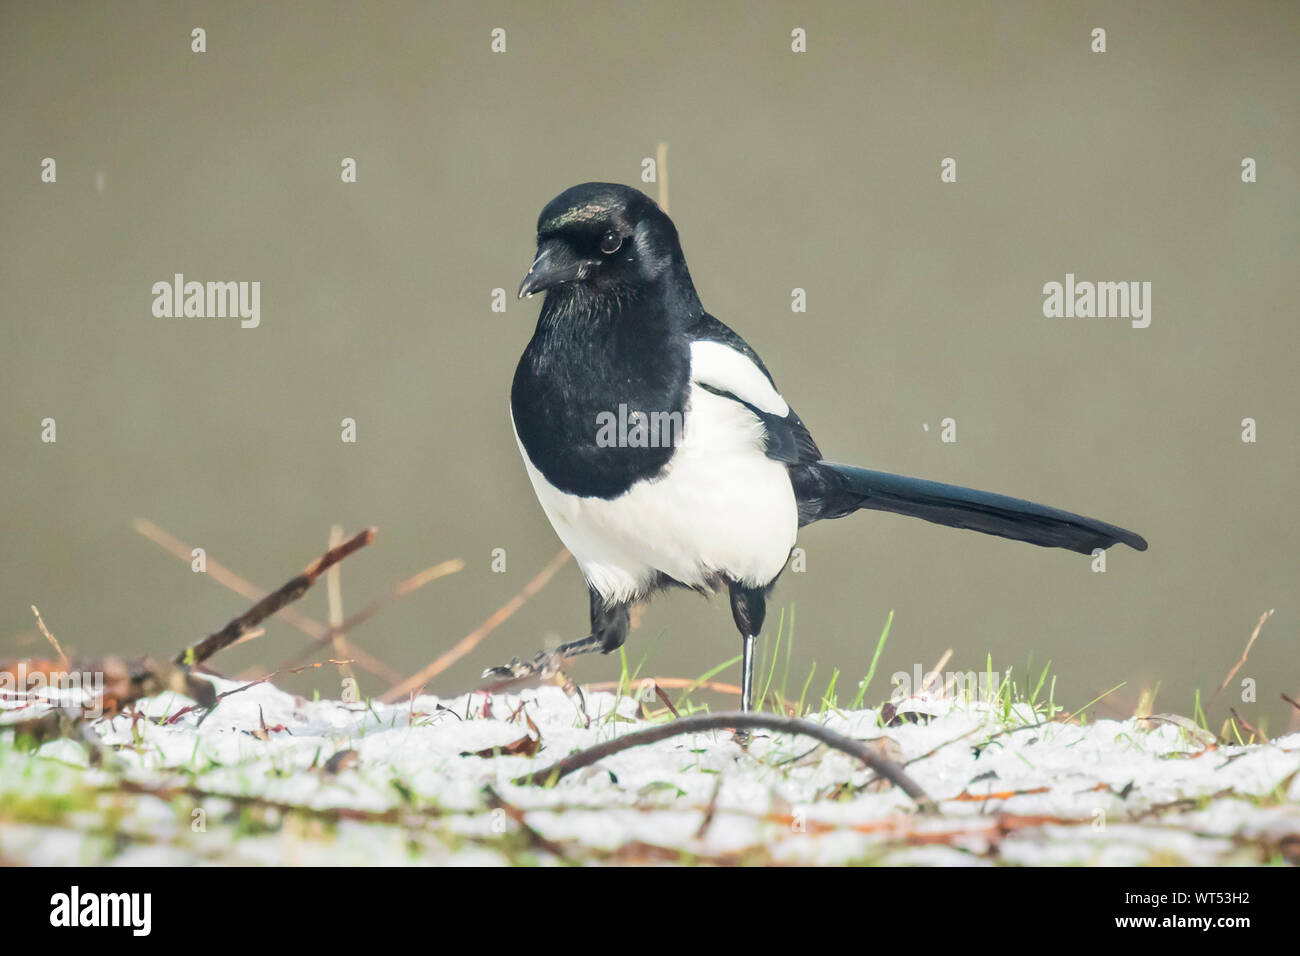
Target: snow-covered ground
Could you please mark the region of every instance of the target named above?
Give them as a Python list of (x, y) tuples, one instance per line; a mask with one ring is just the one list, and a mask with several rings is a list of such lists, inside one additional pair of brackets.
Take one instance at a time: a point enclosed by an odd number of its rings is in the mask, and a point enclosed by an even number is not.
[[(577, 750), (645, 726), (639, 699), (588, 694), (586, 728), (575, 702), (554, 686), (499, 696), (419, 697), (411, 705), (306, 701), (262, 683), (225, 698), (201, 724), (197, 711), (169, 720), (190, 701), (169, 694), (140, 703), (145, 719), (119, 715), (90, 725), (99, 746), (71, 736), (46, 742), (33, 752), (16, 749), (4, 724), (34, 711), (0, 713), (0, 863), (50, 864), (314, 864), (627, 862), (1029, 864), (1253, 863), (1300, 859), (1300, 733), (1255, 746), (1213, 746), (1202, 732), (1174, 719), (1047, 723), (1024, 706), (1007, 713), (981, 703), (913, 699), (902, 706), (934, 717), (881, 725), (878, 711), (830, 712), (813, 718), (846, 735), (869, 741), (896, 760), (942, 807), (938, 815), (918, 815), (909, 799), (848, 757), (805, 738), (758, 733), (746, 752), (727, 731), (677, 737), (617, 754), (545, 788), (511, 781)], [(493, 753), (493, 748), (530, 750), (538, 739), (534, 756)]]

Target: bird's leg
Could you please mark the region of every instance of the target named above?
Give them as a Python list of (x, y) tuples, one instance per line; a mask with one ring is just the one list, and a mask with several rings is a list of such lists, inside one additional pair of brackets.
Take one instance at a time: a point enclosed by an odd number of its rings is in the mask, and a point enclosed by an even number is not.
[[(729, 586), (733, 618), (743, 640), (741, 691), (740, 707), (742, 711), (749, 711), (753, 706), (754, 653), (757, 637), (760, 632), (765, 618), (767, 588), (751, 588), (732, 581)], [(743, 746), (749, 744), (750, 736), (748, 731), (736, 731), (735, 740)]]
[(630, 602), (620, 603), (610, 607), (594, 589), (589, 589), (591, 620), (591, 633), (584, 638), (563, 644), (550, 651), (541, 651), (527, 662), (514, 657), (509, 664), (486, 669), (481, 676), (485, 681), (512, 681), (530, 678), (549, 678), (560, 672), (564, 663), (571, 658), (596, 651), (607, 653), (617, 649), (625, 642), (630, 623), (629, 614)]
[(752, 702), (752, 690), (754, 665), (753, 656), (756, 639), (755, 635), (749, 634), (743, 636), (742, 673), (742, 688), (740, 702), (741, 711), (750, 711)]

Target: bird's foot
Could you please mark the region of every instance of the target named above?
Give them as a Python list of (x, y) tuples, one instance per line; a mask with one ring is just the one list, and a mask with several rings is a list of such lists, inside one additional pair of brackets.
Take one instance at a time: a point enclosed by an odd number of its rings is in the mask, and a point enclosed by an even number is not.
[(517, 657), (513, 658), (508, 664), (485, 669), (481, 675), (483, 680), (497, 682), (512, 682), (530, 679), (548, 679), (558, 674), (565, 659), (564, 655), (554, 651), (542, 651), (526, 662)]

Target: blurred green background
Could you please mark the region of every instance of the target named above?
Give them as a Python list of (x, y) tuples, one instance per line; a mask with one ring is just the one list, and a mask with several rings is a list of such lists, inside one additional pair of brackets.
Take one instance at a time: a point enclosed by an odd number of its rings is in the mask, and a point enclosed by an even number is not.
[[(1242, 703), (1235, 687), (1206, 705), (1284, 728), (1298, 716), (1278, 696), (1300, 692), (1295, 626), (1297, 490), (1300, 5), (1279, 3), (274, 3), (6, 3), (0, 4), (0, 470), (0, 657), (43, 650), (28, 605), (36, 604), (64, 645), (84, 652), (171, 653), (248, 605), (132, 531), (142, 515), (267, 589), (279, 585), (323, 550), (330, 525), (380, 527), (377, 543), (342, 566), (345, 611), (354, 611), (391, 582), (452, 556), (468, 566), (402, 600), (353, 634), (356, 641), (405, 673), (429, 662), (515, 594), (559, 548), (521, 467), (506, 411), (510, 379), (540, 304), (512, 299), (532, 254), (536, 213), (563, 187), (594, 178), (640, 185), (641, 160), (668, 142), (672, 213), (704, 304), (755, 346), (829, 458), (1036, 499), (1136, 529), (1152, 542), (1146, 555), (1115, 548), (1102, 575), (1084, 558), (870, 512), (805, 530), (807, 573), (783, 576), (769, 614), (768, 648), (782, 610), (796, 606), (793, 685), (817, 662), (816, 690), (838, 666), (849, 688), (865, 669), (888, 611), (897, 613), (871, 700), (885, 696), (890, 673), (928, 667), (950, 646), (953, 670), (1053, 662), (1059, 700), (1075, 706), (1125, 680), (1100, 713), (1127, 713), (1141, 688), (1161, 684), (1156, 709), (1191, 712), (1194, 691), (1217, 689), (1264, 609), (1277, 608), (1240, 675), (1258, 681), (1258, 703)], [(692, 677), (739, 651), (725, 601), (677, 593), (658, 598), (627, 645), (633, 660), (652, 650), (648, 673)], [(449, 695), (474, 686), (480, 668), (586, 632), (585, 589), (573, 564), (430, 689)], [(178, 271), (192, 279), (261, 281), (261, 328), (244, 331), (234, 319), (155, 319), (151, 286)], [(1153, 282), (1153, 323), (1141, 331), (1118, 319), (1044, 319), (1042, 285), (1065, 277)], [(214, 660), (225, 672), (261, 673), (308, 641), (276, 620), (266, 636)], [(617, 678), (618, 661), (593, 657), (573, 668), (582, 681)], [(287, 683), (337, 694), (333, 671), (315, 671)], [(358, 443), (340, 442), (341, 418), (357, 419)], [(323, 587), (299, 606), (324, 620)], [(942, 158), (958, 160), (958, 182), (940, 183)], [(342, 158), (357, 159), (358, 183), (340, 182)], [(1260, 181), (1243, 185), (1239, 164), (1255, 157)], [(1241, 442), (1241, 419), (1258, 420), (1258, 443)], [(957, 443), (939, 442), (942, 418), (957, 420)], [(808, 53), (790, 52), (792, 28), (806, 29)], [(45, 156), (57, 159), (57, 184), (39, 181)], [(57, 419), (57, 444), (39, 440), (44, 417)], [(792, 288), (807, 290), (807, 313), (790, 311)], [(1089, 52), (1096, 26), (1107, 29), (1107, 53)], [(506, 29), (507, 53), (489, 51), (494, 27)], [(191, 53), (192, 28), (206, 29), (207, 52)], [(511, 293), (505, 314), (490, 310), (496, 287)], [(506, 549), (507, 573), (491, 572), (492, 548)]]

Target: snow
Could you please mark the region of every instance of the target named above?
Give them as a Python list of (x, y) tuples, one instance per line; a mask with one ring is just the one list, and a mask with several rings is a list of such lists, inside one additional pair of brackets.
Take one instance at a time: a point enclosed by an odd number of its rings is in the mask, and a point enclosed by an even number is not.
[[(138, 703), (138, 714), (103, 718), (89, 727), (96, 746), (74, 736), (45, 742), (34, 753), (17, 748), (5, 724), (32, 717), (42, 704), (0, 711), (0, 862), (38, 864), (488, 864), (571, 861), (985, 864), (1212, 864), (1294, 859), (1300, 842), (1300, 734), (1246, 747), (1211, 745), (1203, 731), (1176, 720), (1048, 721), (1023, 704), (1006, 712), (981, 702), (914, 698), (903, 709), (931, 715), (927, 721), (883, 726), (878, 711), (829, 712), (810, 718), (851, 737), (880, 743), (941, 806), (939, 815), (919, 815), (911, 801), (844, 754), (807, 739), (759, 732), (746, 751), (725, 731), (676, 737), (616, 754), (547, 788), (511, 782), (568, 754), (648, 725), (638, 699), (587, 694), (588, 727), (575, 701), (554, 686), (499, 696), (419, 697), (409, 703), (306, 701), (263, 682), (226, 697), (205, 717), (198, 709), (170, 719), (194, 702), (170, 693)], [(472, 756), (531, 734), (526, 715), (541, 736), (536, 755)], [(218, 680), (219, 692), (244, 686)]]

